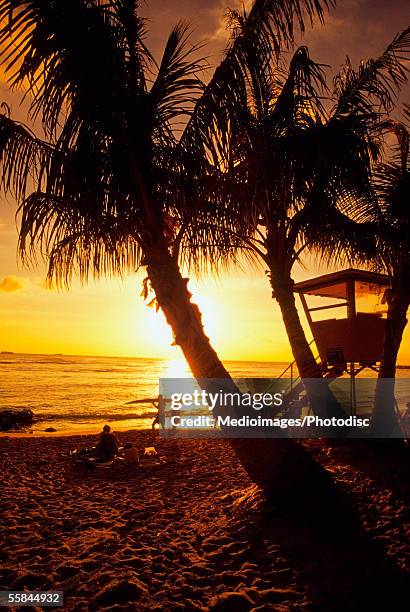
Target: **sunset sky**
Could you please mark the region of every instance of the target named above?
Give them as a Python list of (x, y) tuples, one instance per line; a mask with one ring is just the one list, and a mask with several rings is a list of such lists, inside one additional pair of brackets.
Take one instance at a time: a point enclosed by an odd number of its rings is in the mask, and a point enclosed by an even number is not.
[[(0, 204), (0, 350), (26, 352), (163, 357), (175, 357), (177, 349), (170, 347), (172, 339), (161, 315), (146, 306), (140, 297), (142, 274), (124, 280), (102, 281), (83, 287), (76, 283), (69, 292), (59, 292), (45, 288), (44, 265), (29, 271), (21, 268), (16, 259), (15, 201), (1, 199)], [(262, 267), (251, 272), (235, 270), (219, 279), (207, 278), (192, 281), (190, 287), (203, 313), (206, 329), (222, 359), (289, 360), (290, 353), (279, 310), (271, 297), (268, 283)], [(341, 0), (337, 9), (328, 16), (325, 27), (319, 27), (305, 36), (312, 58), (332, 66), (332, 74), (341, 66), (347, 53), (356, 64), (359, 59), (378, 55), (399, 30), (407, 26), (410, 21), (410, 8), (408, 0)], [(178, 19), (188, 19), (195, 28), (194, 39), (207, 41), (206, 51), (211, 65), (216, 64), (225, 45), (224, 14), (227, 6), (234, 7), (240, 3), (226, 0), (164, 0), (160, 2), (147, 0), (141, 11), (150, 19), (148, 45), (158, 58), (167, 33)], [(18, 105), (18, 95), (10, 95), (3, 81), (0, 87), (0, 102), (5, 101), (12, 107), (12, 117), (25, 120), (24, 114)], [(410, 363), (410, 331), (406, 332), (400, 356), (401, 363)], [(310, 264), (308, 268), (295, 270), (295, 281), (312, 276), (318, 271)]]

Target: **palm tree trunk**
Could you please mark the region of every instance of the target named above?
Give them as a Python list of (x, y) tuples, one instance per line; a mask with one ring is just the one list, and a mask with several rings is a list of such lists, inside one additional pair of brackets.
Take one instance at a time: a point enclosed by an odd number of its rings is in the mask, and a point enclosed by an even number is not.
[[(188, 279), (182, 277), (176, 260), (171, 256), (165, 243), (158, 243), (151, 247), (145, 261), (148, 277), (156, 296), (157, 301), (174, 333), (175, 343), (179, 345), (196, 379), (214, 378), (229, 380), (232, 388), (238, 391), (229, 374), (218, 357), (203, 329), (201, 314), (197, 306), (191, 302), (191, 296), (187, 287)], [(231, 439), (230, 442), (243, 466), (253, 481), (261, 487), (267, 494), (284, 495), (297, 495), (310, 490), (328, 488), (329, 478), (325, 471), (302, 446), (287, 438), (277, 439), (257, 439)]]
[(300, 377), (305, 379), (314, 378), (323, 378), (322, 371), (317, 362), (306, 338), (299, 316), (296, 306), (293, 288), (293, 281), (290, 277), (284, 281), (278, 280), (271, 269), (271, 283), (274, 295), (279, 305), (291, 348), (293, 356), (297, 365)]
[(279, 305), (291, 348), (300, 376), (303, 380), (307, 395), (314, 414), (324, 418), (336, 417), (341, 418), (346, 417), (345, 413), (330, 391), (325, 383), (317, 383), (309, 382), (310, 379), (323, 379), (322, 371), (315, 358), (304, 332), (296, 305), (293, 287), (294, 283), (290, 275), (286, 273), (286, 265), (279, 271), (271, 264), (270, 269), (270, 276), (273, 295)]
[(410, 302), (409, 287), (399, 282), (393, 292), (393, 299), (389, 302), (386, 324), (382, 358), (377, 382), (371, 429), (372, 437), (395, 437), (402, 434), (398, 420), (395, 407), (395, 377), (398, 352), (401, 344), (403, 333), (407, 323), (407, 312)]

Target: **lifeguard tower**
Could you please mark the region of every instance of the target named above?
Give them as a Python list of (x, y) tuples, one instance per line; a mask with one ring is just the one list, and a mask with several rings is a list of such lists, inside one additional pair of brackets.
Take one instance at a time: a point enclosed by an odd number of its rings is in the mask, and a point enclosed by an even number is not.
[[(311, 342), (316, 344), (318, 354), (317, 359), (323, 372), (323, 377), (329, 380), (329, 385), (334, 379), (347, 375), (350, 379), (349, 407), (351, 415), (357, 413), (356, 376), (366, 368), (378, 371), (382, 356), (388, 303), (391, 293), (389, 276), (352, 268), (295, 283), (294, 290), (299, 295), (313, 338)], [(282, 373), (281, 378), (290, 375), (290, 384), (285, 405), (286, 409), (296, 400), (299, 407), (308, 406), (303, 383), (298, 375), (295, 379), (293, 374), (296, 364), (294, 360)], [(331, 312), (336, 316), (330, 317)]]
[[(346, 413), (368, 415), (371, 398), (374, 394), (377, 381), (377, 377), (362, 376), (358, 382), (357, 377), (366, 367), (378, 373), (383, 354), (385, 331), (388, 307), (392, 296), (391, 283), (387, 275), (352, 268), (298, 282), (294, 286), (294, 292), (299, 295), (313, 338), (309, 344), (315, 343), (318, 353), (316, 358), (325, 379), (337, 401)], [(283, 381), (284, 400), (279, 414), (296, 416), (312, 410), (304, 383), (297, 370), (296, 360), (288, 365), (275, 382), (280, 379), (288, 381), (288, 387)], [(403, 430), (407, 431), (400, 406), (408, 406), (409, 388), (407, 384), (396, 385), (395, 409)], [(350, 390), (348, 390), (342, 378), (348, 378)], [(400, 379), (404, 384), (407, 379)], [(359, 393), (355, 395), (357, 386)]]
[[(332, 369), (336, 376), (339, 369), (341, 375), (345, 372), (354, 377), (366, 367), (377, 371), (382, 354), (389, 294), (390, 281), (387, 275), (355, 269), (347, 269), (342, 271), (324, 275), (297, 283), (294, 287), (295, 292), (299, 294), (305, 314), (318, 350), (321, 365), (324, 372)], [(329, 311), (335, 312), (335, 316), (330, 318)]]

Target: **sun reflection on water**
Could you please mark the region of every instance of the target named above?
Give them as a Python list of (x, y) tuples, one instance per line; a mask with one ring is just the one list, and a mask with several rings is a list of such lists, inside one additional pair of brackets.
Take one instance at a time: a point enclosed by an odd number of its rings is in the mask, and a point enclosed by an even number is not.
[(182, 355), (166, 361), (164, 365), (164, 372), (160, 375), (164, 378), (191, 378), (192, 375), (187, 364)]

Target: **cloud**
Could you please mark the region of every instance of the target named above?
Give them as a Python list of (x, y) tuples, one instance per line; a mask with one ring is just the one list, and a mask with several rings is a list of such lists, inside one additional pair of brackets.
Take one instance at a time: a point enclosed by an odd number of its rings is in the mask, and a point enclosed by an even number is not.
[(24, 280), (20, 278), (13, 276), (8, 276), (3, 278), (0, 282), (0, 291), (9, 292), (15, 292), (24, 289)]

